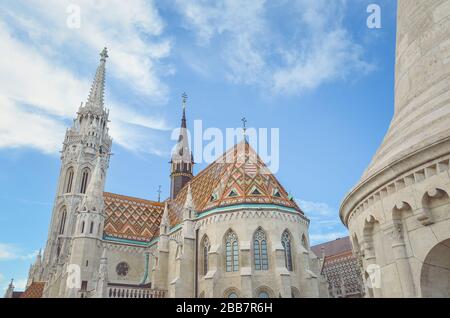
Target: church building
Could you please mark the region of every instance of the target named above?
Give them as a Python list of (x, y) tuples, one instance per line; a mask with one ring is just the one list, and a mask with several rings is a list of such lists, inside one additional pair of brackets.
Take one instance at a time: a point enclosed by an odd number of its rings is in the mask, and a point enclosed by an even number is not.
[(184, 96), (179, 140), (170, 162), (170, 197), (162, 203), (104, 191), (110, 159), (112, 142), (108, 129), (109, 113), (104, 104), (105, 68), (108, 53), (106, 48), (102, 51), (100, 62), (87, 102), (81, 105), (71, 127), (66, 132), (61, 155), (61, 168), (45, 250), (30, 269), (26, 293), (41, 297), (104, 298), (151, 298), (174, 297), (192, 298), (279, 297), (328, 297), (328, 287), (321, 273), (320, 261), (310, 249), (308, 231), (309, 221), (300, 208), (262, 161), (245, 138), (195, 176), (194, 163), (187, 136), (186, 101)]

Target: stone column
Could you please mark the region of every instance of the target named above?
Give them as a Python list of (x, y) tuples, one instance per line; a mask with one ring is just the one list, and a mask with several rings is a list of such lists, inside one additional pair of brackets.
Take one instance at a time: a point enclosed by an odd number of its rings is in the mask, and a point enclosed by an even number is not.
[[(365, 236), (364, 239), (363, 243), (364, 249), (364, 255), (365, 271), (367, 271), (367, 268), (372, 265), (378, 265), (376, 259), (373, 243), (371, 237)], [(377, 288), (376, 286), (372, 286), (372, 282), (368, 283), (364, 272), (363, 276), (364, 274), (365, 283), (368, 288), (372, 290), (373, 296), (375, 298), (380, 298), (382, 297), (381, 288)], [(366, 290), (366, 297), (370, 297), (369, 293)]]
[(403, 226), (401, 220), (394, 220), (393, 224), (386, 229), (385, 231), (390, 237), (392, 241), (392, 248), (401, 285), (403, 296), (407, 298), (415, 297), (415, 289), (412, 275), (411, 270), (408, 259), (406, 249), (406, 245), (403, 238)]
[(241, 298), (253, 298), (252, 283), (252, 275), (251, 254), (250, 250), (251, 242), (240, 242), (240, 264), (241, 286)]
[(220, 245), (212, 245), (208, 254), (208, 258), (209, 264), (208, 273), (204, 277), (204, 283), (205, 298), (224, 297), (216, 293), (214, 289), (215, 283), (218, 278), (220, 274), (221, 262), (221, 257), (222, 257), (220, 249)]
[(275, 263), (276, 269), (276, 275), (279, 291), (275, 296), (283, 298), (292, 298), (291, 287), (291, 282), (290, 273), (287, 269), (285, 264), (285, 260), (284, 247), (279, 243), (274, 247), (274, 251), (276, 264)]

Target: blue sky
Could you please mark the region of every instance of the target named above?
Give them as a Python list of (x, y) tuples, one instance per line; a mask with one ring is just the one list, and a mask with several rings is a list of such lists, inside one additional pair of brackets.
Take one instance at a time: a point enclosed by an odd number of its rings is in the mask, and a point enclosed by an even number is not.
[[(251, 128), (280, 128), (280, 168), (276, 175), (286, 189), (292, 193), (311, 221), (310, 236), (314, 244), (347, 235), (337, 216), (339, 205), (345, 194), (358, 180), (384, 136), (393, 113), (393, 100), (395, 48), (395, 1), (338, 0), (240, 1), (236, 0), (202, 1), (187, 0), (119, 1), (6, 0), (0, 3), (0, 164), (0, 225), (0, 292), (14, 276), (18, 288), (23, 287), (29, 266), (38, 250), (45, 245), (60, 164), (58, 155), (65, 132), (81, 102), (86, 100), (102, 47), (109, 46), (106, 103), (111, 110), (110, 131), (114, 140), (112, 157), (106, 185), (107, 191), (156, 200), (158, 185), (162, 185), (163, 194), (167, 197), (169, 189), (169, 154), (172, 147), (171, 132), (180, 122), (180, 96), (184, 91), (189, 95), (188, 124), (192, 125), (194, 119), (202, 119), (204, 127), (216, 127), (222, 130), (241, 125), (240, 119), (245, 115)], [(381, 6), (382, 29), (368, 29), (366, 6), (375, 2)], [(66, 26), (73, 2), (81, 9), (81, 27), (73, 29)], [(206, 167), (204, 163), (196, 167), (197, 172)]]

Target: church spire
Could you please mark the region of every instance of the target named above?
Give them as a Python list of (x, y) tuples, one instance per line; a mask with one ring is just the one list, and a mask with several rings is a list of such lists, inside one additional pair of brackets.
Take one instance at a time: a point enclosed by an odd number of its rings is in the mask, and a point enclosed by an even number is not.
[(105, 77), (105, 68), (106, 60), (109, 56), (108, 57), (108, 52), (106, 46), (100, 54), (101, 59), (100, 60), (100, 64), (97, 69), (93, 83), (90, 92), (87, 103), (86, 102), (87, 106), (103, 108), (104, 104)]
[(172, 154), (171, 162), (171, 199), (174, 199), (178, 193), (184, 186), (188, 182), (192, 179), (193, 175), (193, 156), (189, 146), (186, 115), (186, 109), (187, 97), (186, 93), (183, 93), (182, 98), (182, 115), (181, 126), (179, 135), (178, 142)]

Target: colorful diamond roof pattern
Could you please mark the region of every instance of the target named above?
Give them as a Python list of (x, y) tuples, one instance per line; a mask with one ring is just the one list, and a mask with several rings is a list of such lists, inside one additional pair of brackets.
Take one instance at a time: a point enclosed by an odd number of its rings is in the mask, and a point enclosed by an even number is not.
[[(201, 213), (215, 208), (243, 204), (271, 204), (291, 208), (303, 214), (301, 210), (285, 190), (248, 143), (244, 141), (236, 145), (194, 177), (190, 182), (194, 206), (197, 213)], [(110, 237), (144, 242), (148, 242), (159, 235), (159, 228), (165, 204), (157, 202), (104, 192), (104, 197), (106, 217), (105, 228), (105, 234)], [(174, 200), (169, 201), (169, 218), (171, 227), (181, 223), (183, 208), (186, 200), (188, 184), (179, 193)]]
[(159, 234), (159, 226), (165, 204), (157, 202), (105, 192), (104, 199), (106, 218), (104, 230), (105, 234), (111, 237), (147, 242)]
[[(196, 176), (190, 181), (191, 189), (196, 212), (201, 213), (214, 208), (242, 204), (273, 204), (282, 206), (292, 208), (303, 214), (301, 210), (293, 200), (291, 200), (289, 195), (249, 144), (248, 142), (243, 141), (228, 151)], [(170, 204), (169, 214), (171, 225), (174, 225), (180, 222), (182, 217), (182, 209), (187, 196), (187, 184)]]

